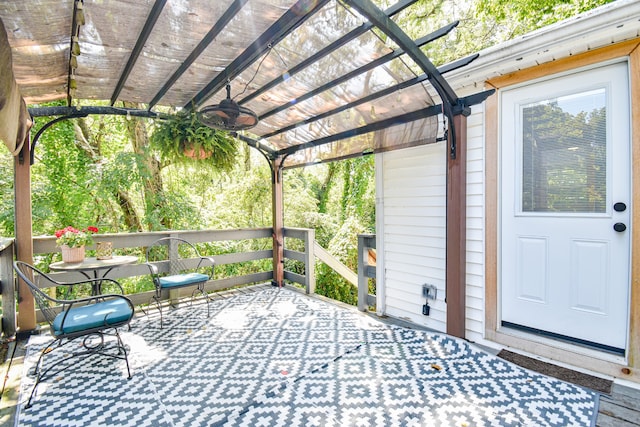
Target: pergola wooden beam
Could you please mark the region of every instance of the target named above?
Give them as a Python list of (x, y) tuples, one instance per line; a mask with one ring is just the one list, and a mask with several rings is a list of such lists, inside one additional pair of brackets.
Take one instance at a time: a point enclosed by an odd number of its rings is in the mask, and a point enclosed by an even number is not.
[(454, 122), (457, 153), (455, 157), (447, 155), (446, 242), (446, 300), (447, 310), (446, 317), (447, 333), (461, 338), (465, 338), (466, 320), (466, 226), (466, 207), (467, 143), (467, 117), (463, 114), (454, 115)]
[(282, 287), (284, 284), (284, 213), (283, 190), (283, 170), (282, 166), (284, 162), (284, 156), (279, 156), (272, 161), (271, 169), (272, 171), (272, 216), (273, 232), (272, 236), (273, 240), (273, 278), (272, 285)]
[[(16, 256), (17, 260), (33, 264), (32, 214), (31, 192), (30, 145), (28, 135), (21, 149), (21, 155), (14, 157), (14, 172), (15, 216)], [(18, 332), (34, 330), (37, 326), (34, 299), (27, 285), (18, 279), (18, 313), (17, 320)]]

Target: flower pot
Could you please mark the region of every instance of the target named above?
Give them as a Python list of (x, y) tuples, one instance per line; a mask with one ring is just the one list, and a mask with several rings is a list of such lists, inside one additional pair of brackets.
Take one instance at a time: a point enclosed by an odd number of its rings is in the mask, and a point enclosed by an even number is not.
[(183, 152), (185, 156), (189, 157), (189, 158), (201, 160), (211, 157), (212, 152), (208, 151), (201, 147), (197, 152), (193, 144), (186, 144)]
[(85, 257), (85, 246), (77, 247), (70, 247), (66, 245), (61, 245), (62, 258), (63, 262), (68, 263), (79, 263), (83, 261)]

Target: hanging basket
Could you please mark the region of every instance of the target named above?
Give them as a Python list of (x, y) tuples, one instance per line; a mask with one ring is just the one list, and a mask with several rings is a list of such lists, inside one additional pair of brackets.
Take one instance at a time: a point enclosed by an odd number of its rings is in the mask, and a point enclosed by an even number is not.
[(63, 262), (68, 263), (79, 263), (83, 261), (85, 257), (85, 246), (77, 247), (70, 247), (66, 245), (61, 245), (62, 258)]
[(212, 156), (212, 152), (206, 150), (202, 147), (196, 148), (193, 144), (185, 143), (185, 147), (183, 152), (185, 156), (194, 159), (201, 160), (206, 159)]

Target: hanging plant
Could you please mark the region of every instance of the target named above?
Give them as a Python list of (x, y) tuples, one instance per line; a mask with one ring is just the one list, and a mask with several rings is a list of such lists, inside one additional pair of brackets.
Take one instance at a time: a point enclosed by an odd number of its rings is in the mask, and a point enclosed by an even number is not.
[(192, 162), (200, 162), (208, 164), (219, 170), (229, 170), (236, 164), (238, 152), (237, 142), (228, 132), (210, 128), (199, 122), (195, 113), (172, 116), (163, 120), (156, 121), (151, 137), (151, 146), (160, 151), (163, 158), (169, 161), (181, 163)]

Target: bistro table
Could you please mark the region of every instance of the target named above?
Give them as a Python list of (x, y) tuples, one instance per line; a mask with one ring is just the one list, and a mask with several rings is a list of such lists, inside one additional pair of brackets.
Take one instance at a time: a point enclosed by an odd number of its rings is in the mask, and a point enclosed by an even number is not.
[(101, 292), (101, 286), (102, 282), (98, 279), (104, 279), (110, 271), (123, 265), (132, 264), (138, 262), (138, 257), (129, 255), (115, 255), (108, 259), (97, 259), (93, 257), (84, 258), (83, 262), (73, 263), (68, 263), (61, 261), (50, 264), (49, 268), (53, 271), (74, 272), (78, 272), (85, 276), (88, 280), (95, 280), (92, 284), (92, 295), (99, 295)]

